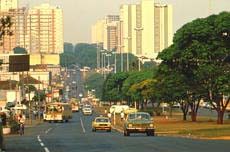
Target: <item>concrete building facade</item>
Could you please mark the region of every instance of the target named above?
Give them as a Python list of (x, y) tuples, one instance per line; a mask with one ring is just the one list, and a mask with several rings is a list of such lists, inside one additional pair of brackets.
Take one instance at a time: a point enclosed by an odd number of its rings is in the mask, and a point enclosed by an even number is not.
[(18, 0), (0, 0), (0, 10), (1, 12), (5, 12), (9, 10), (10, 9), (17, 9), (18, 7)]
[(165, 48), (171, 45), (172, 43), (173, 32), (172, 31), (173, 27), (172, 26), (172, 5), (165, 5), (154, 3), (154, 0), (141, 0), (140, 4), (131, 4), (121, 5), (120, 10), (120, 27), (118, 33), (118, 39), (121, 41), (118, 41), (118, 46), (120, 46), (119, 52), (127, 53), (128, 52), (133, 54), (137, 56), (144, 56), (150, 58), (156, 58), (157, 54)]
[(101, 44), (103, 45), (103, 49), (112, 51), (111, 50), (117, 47), (117, 34), (118, 28), (117, 30), (117, 25), (119, 21), (119, 15), (108, 15), (103, 19), (99, 20), (92, 26), (91, 30), (91, 39), (92, 43), (96, 43)]

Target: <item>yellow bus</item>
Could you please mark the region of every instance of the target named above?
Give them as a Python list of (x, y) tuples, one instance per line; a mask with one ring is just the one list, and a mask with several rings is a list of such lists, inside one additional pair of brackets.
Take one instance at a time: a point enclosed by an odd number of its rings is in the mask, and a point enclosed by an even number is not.
[(57, 102), (53, 102), (55, 103), (50, 103), (46, 104), (45, 108), (44, 117), (44, 121), (55, 122), (65, 122), (63, 121), (68, 122), (70, 118), (71, 120), (72, 118), (72, 109), (71, 104), (67, 103)]

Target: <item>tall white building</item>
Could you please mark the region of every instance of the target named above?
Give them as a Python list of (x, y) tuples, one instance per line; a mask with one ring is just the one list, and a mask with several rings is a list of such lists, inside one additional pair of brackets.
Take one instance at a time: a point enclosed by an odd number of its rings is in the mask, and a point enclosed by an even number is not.
[(120, 22), (118, 36), (118, 46), (120, 46), (118, 51), (120, 51), (124, 53), (128, 52), (138, 56), (144, 56), (150, 58), (156, 58), (157, 54), (165, 48), (172, 44), (172, 39), (173, 35), (172, 30), (173, 29), (172, 24), (172, 5), (163, 5), (155, 3), (154, 4), (154, 0), (141, 0), (141, 4), (131, 4), (121, 5), (120, 10)]
[(96, 43), (103, 44), (103, 48), (107, 50), (111, 50), (117, 47), (117, 25), (119, 21), (119, 15), (109, 15), (104, 18), (105, 19), (99, 20), (96, 22), (97, 23), (93, 25), (91, 29), (92, 35), (92, 43)]

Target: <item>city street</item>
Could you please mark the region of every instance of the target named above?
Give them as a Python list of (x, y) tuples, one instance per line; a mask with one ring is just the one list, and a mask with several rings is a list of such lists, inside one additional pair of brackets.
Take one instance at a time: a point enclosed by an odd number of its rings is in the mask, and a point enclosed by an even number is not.
[(158, 136), (152, 137), (148, 137), (144, 134), (133, 134), (129, 137), (124, 137), (123, 134), (118, 132), (114, 130), (110, 133), (102, 131), (92, 132), (91, 129), (91, 123), (96, 114), (92, 116), (84, 116), (80, 113), (74, 113), (74, 117), (70, 122), (66, 123), (51, 123), (45, 122), (35, 127), (26, 128), (24, 136), (17, 135), (11, 135), (6, 137), (6, 142), (7, 152), (67, 152), (65, 151), (72, 152), (80, 151), (95, 152), (103, 152), (101, 151), (110, 152), (136, 152), (143, 151), (166, 152), (202, 152), (206, 151), (213, 152), (219, 151), (220, 152), (224, 152), (228, 151), (230, 142), (229, 140), (199, 140), (189, 139), (174, 137)]

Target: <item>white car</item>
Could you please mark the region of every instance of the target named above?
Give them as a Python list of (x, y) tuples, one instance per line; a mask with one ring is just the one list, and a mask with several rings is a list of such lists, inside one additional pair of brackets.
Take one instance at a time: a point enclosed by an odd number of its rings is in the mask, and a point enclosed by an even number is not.
[(93, 111), (91, 107), (86, 107), (88, 106), (84, 107), (83, 106), (82, 113), (85, 115), (92, 115)]

